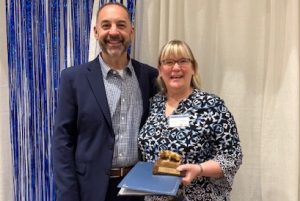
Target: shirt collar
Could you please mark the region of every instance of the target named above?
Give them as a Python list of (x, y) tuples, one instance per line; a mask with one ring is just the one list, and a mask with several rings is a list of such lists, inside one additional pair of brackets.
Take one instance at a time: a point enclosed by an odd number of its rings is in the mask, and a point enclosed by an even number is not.
[[(107, 74), (108, 76), (109, 72), (113, 71), (113, 70), (110, 66), (106, 64), (101, 56), (101, 52), (99, 55), (99, 61), (101, 66), (101, 70), (104, 78), (107, 79)], [(128, 57), (129, 59), (129, 61), (127, 65), (124, 69), (124, 73), (127, 73), (130, 77), (134, 71), (132, 64), (132, 61), (130, 57)]]

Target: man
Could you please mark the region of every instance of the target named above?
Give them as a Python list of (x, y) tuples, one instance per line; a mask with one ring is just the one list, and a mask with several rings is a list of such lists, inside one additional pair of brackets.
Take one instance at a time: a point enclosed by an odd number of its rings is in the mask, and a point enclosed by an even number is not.
[(102, 50), (98, 58), (88, 63), (62, 70), (59, 94), (59, 98), (56, 116), (55, 128), (52, 145), (53, 149), (53, 159), (54, 173), (57, 189), (57, 201), (98, 201), (137, 200), (137, 198), (116, 196), (118, 191), (117, 185), (134, 164), (138, 161), (137, 137), (140, 126), (144, 123), (148, 114), (149, 98), (155, 94), (154, 81), (157, 75), (156, 69), (129, 58), (127, 50), (132, 41), (134, 30), (131, 24), (128, 10), (122, 4), (107, 3), (98, 10), (96, 25), (94, 29), (95, 36), (99, 43)]

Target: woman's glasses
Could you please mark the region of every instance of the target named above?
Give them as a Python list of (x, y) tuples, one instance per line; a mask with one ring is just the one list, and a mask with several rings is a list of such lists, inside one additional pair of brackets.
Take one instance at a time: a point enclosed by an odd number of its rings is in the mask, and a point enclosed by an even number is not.
[(173, 67), (176, 63), (180, 66), (186, 66), (190, 64), (191, 60), (187, 58), (183, 58), (176, 60), (170, 59), (166, 59), (161, 61), (162, 64), (169, 67)]

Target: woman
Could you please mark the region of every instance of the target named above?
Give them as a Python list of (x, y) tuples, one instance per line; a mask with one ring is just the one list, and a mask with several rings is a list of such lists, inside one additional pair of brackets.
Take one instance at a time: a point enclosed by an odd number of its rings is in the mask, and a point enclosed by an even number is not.
[[(158, 159), (159, 152), (162, 150), (168, 150), (176, 152), (182, 155), (183, 164), (176, 169), (187, 173), (182, 179), (183, 188), (182, 192), (186, 200), (195, 201), (206, 201), (210, 200), (217, 201), (226, 201), (230, 200), (230, 193), (234, 177), (242, 162), (242, 152), (235, 122), (233, 117), (224, 104), (223, 100), (216, 96), (200, 90), (200, 82), (199, 69), (196, 61), (189, 47), (185, 42), (177, 40), (171, 40), (161, 50), (158, 62), (159, 75), (157, 80), (161, 91), (153, 97), (151, 101), (151, 106), (150, 115), (141, 130), (138, 141), (143, 160), (153, 162)], [(158, 201), (173, 200), (174, 198), (166, 196), (146, 196), (145, 201)]]

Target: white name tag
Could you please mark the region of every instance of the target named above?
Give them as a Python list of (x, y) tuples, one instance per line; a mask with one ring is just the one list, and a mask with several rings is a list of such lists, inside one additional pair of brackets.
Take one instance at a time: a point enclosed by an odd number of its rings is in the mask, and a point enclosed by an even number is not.
[(189, 126), (189, 115), (170, 115), (169, 118), (169, 127), (173, 128), (176, 127), (185, 127)]

